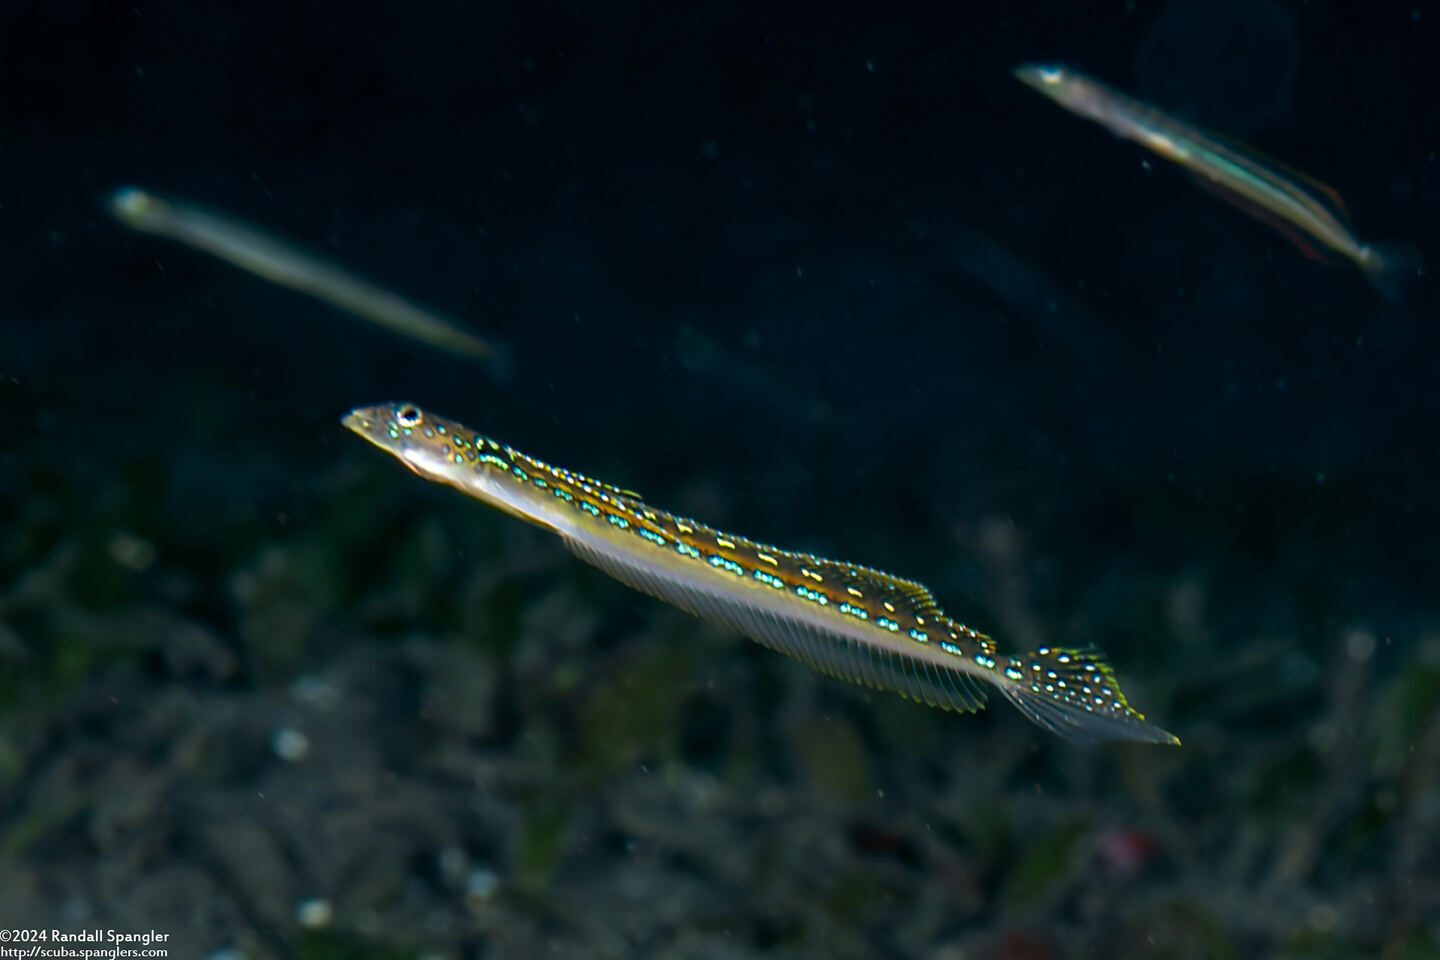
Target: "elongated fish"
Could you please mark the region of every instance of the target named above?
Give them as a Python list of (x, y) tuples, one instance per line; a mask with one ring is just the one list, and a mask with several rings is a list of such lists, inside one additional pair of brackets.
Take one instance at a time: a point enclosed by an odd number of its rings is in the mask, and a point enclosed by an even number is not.
[(223, 215), (178, 201), (167, 200), (138, 188), (128, 187), (115, 191), (108, 200), (109, 210), (119, 221), (137, 231), (166, 237), (206, 252), (272, 282), (314, 296), (338, 308), (406, 336), (453, 353), (504, 362), (499, 350), (493, 345), (459, 327), (456, 323), (415, 305), (327, 261), (299, 249), (258, 228)]
[(626, 584), (792, 656), (826, 673), (950, 710), (975, 712), (984, 706), (988, 689), (996, 689), (1035, 723), (1070, 741), (1086, 745), (1118, 739), (1178, 745), (1179, 741), (1129, 706), (1108, 663), (1097, 649), (1042, 648), (1021, 656), (1001, 656), (991, 638), (946, 616), (925, 586), (872, 569), (763, 545), (645, 504), (638, 494), (547, 463), (408, 403), (357, 408), (342, 419), (343, 425), (399, 459), (420, 477), (445, 484), (557, 534), (572, 552)]
[(1348, 224), (1338, 194), (1300, 174), (1288, 173), (1141, 102), (1127, 96), (1083, 74), (1061, 66), (1024, 65), (1015, 69), (1014, 76), (1075, 114), (1100, 123), (1117, 136), (1136, 142), (1189, 171), (1200, 182), (1248, 213), (1282, 232), (1304, 251), (1319, 257), (1306, 238), (1356, 264), (1383, 296), (1392, 301), (1402, 298), (1407, 282), (1418, 275), (1421, 266), (1417, 250), (1407, 244), (1365, 244), (1357, 239)]

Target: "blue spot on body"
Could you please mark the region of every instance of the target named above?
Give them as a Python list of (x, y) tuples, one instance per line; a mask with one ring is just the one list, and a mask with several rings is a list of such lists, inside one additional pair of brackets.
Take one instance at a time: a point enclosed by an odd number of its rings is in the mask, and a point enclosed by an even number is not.
[(738, 564), (719, 555), (711, 555), (709, 559), (710, 564), (720, 569), (724, 569), (738, 575), (743, 575), (743, 568)]
[(821, 606), (827, 606), (830, 602), (827, 596), (802, 585), (799, 585), (794, 588), (796, 594)]

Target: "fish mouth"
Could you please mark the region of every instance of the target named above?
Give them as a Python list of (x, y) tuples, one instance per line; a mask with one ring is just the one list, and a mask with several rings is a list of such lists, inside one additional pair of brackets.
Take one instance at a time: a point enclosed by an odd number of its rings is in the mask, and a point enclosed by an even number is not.
[(434, 479), (437, 474), (436, 458), (434, 452), (412, 438), (398, 434), (393, 425), (395, 405), (376, 406), (355, 408), (340, 418), (341, 424), (373, 445), (394, 456), (413, 472), (428, 479)]
[(367, 406), (354, 408), (340, 418), (341, 424), (355, 433), (368, 437), (384, 432), (382, 428), (391, 415), (391, 407), (382, 405), (380, 406)]
[(386, 420), (384, 408), (365, 407), (352, 410), (340, 418), (341, 425), (370, 443), (383, 449), (392, 450), (395, 440), (386, 429)]

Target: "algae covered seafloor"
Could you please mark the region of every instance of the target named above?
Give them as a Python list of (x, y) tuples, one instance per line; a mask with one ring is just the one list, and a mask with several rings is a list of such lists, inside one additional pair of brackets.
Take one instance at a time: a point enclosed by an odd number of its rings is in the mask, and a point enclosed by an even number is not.
[[(1136, 700), (1184, 736), (1184, 748), (1072, 749), (998, 705), (978, 717), (947, 715), (836, 682), (611, 583), (539, 532), (422, 484), (357, 447), (324, 465), (293, 522), (250, 512), (220, 518), (161, 461), (120, 462), (97, 488), (44, 448), (28, 451), (4, 492), (16, 509), (0, 540), (9, 585), (0, 600), (5, 676), (0, 695), (0, 904), (39, 927), (155, 927), (209, 957), (742, 956), (1119, 957), (1421, 957), (1435, 955), (1440, 781), (1440, 629), (1413, 618), (1391, 627), (1350, 619), (1324, 572), (1354, 562), (1354, 532), (1370, 514), (1342, 481), (1304, 489), (1242, 480), (1203, 499), (1166, 489), (1134, 490), (1066, 507), (1048, 531), (985, 518), (940, 533), (974, 579), (975, 610), (1000, 633), (1076, 631), (1106, 635)], [(1046, 583), (1045, 569), (1088, 542), (1085, 514), (1156, 556), (1168, 542), (1184, 565), (1113, 567), (1069, 584)], [(1257, 555), (1275, 525), (1292, 531), (1283, 558)], [(1240, 585), (1250, 565), (1280, 570), (1262, 589)], [(729, 511), (704, 482), (676, 493)], [(1297, 533), (1286, 513), (1330, 519)], [(1244, 613), (1215, 608), (1216, 592)]]

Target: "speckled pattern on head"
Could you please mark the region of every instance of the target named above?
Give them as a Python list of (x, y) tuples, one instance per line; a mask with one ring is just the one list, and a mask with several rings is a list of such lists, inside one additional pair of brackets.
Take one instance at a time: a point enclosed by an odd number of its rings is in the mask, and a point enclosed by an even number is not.
[(981, 709), (992, 686), (1040, 726), (1078, 744), (1125, 739), (1178, 745), (1178, 740), (1130, 708), (1101, 652), (1092, 648), (1073, 650), (1044, 647), (1023, 656), (1001, 656), (991, 638), (946, 616), (925, 586), (877, 570), (762, 544), (646, 504), (636, 493), (549, 464), (409, 403), (358, 408), (343, 418), (344, 425), (395, 456), (425, 479), (444, 483), (559, 535), (574, 553), (627, 584), (794, 657), (829, 674), (946, 709), (968, 711)]

